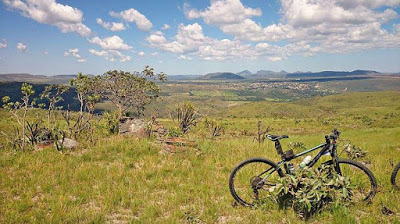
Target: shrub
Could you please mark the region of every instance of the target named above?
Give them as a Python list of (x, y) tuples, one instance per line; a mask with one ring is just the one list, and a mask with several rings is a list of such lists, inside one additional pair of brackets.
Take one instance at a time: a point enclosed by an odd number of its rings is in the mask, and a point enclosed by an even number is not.
[(201, 116), (196, 109), (193, 104), (189, 103), (190, 102), (186, 102), (181, 105), (181, 106), (177, 107), (175, 111), (171, 112), (171, 117), (174, 121), (176, 118), (179, 128), (183, 134), (186, 134), (191, 128), (196, 126), (199, 121), (200, 123), (201, 117)]
[(116, 112), (105, 112), (103, 115), (104, 120), (105, 118), (106, 123), (106, 127), (107, 131), (111, 134), (114, 134), (118, 132), (119, 120), (119, 114)]
[(344, 150), (347, 154), (349, 158), (353, 160), (357, 160), (365, 157), (367, 153), (367, 151), (363, 151), (361, 148), (354, 145), (347, 144), (344, 148)]
[(167, 134), (168, 137), (181, 137), (185, 134), (178, 128), (172, 127), (173, 128), (169, 128)]
[(323, 165), (318, 168), (311, 168), (307, 167), (297, 171), (292, 175), (288, 175), (280, 179), (278, 184), (271, 189), (273, 199), (279, 204), (280, 208), (285, 208), (292, 207), (299, 216), (303, 218), (307, 218), (316, 213), (321, 211), (325, 208), (329, 208), (332, 204), (337, 206), (338, 204), (350, 201), (352, 196), (352, 187), (348, 178), (341, 176), (335, 172), (333, 167)]
[(216, 137), (221, 136), (221, 135), (224, 131), (224, 127), (216, 122), (216, 121), (205, 119), (204, 123), (206, 128), (209, 132), (211, 138), (214, 139)]

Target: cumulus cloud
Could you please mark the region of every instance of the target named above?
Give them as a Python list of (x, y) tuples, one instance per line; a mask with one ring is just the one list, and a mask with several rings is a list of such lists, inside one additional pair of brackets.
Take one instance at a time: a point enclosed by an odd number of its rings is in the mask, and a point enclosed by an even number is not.
[(152, 23), (142, 14), (135, 9), (131, 8), (120, 12), (116, 12), (112, 11), (110, 13), (111, 16), (118, 18), (120, 18), (127, 22), (131, 23), (135, 23), (138, 28), (139, 29), (143, 31), (149, 31), (152, 27)]
[[(309, 48), (310, 52), (301, 52), (305, 55), (312, 55), (318, 52), (347, 52), (356, 51), (373, 48), (385, 48), (400, 47), (400, 39), (396, 27), (390, 32), (382, 27), (383, 25), (399, 17), (394, 8), (400, 5), (400, 0), (356, 0), (352, 1), (342, 0), (334, 0), (330, 1), (322, 0), (315, 0), (311, 1), (307, 0), (281, 0), (281, 8), (280, 12), (282, 16), (279, 23), (262, 26), (251, 18), (262, 14), (261, 10), (257, 8), (252, 8), (244, 6), (240, 0), (211, 0), (210, 6), (203, 10), (191, 9), (186, 4), (185, 11), (186, 17), (190, 19), (201, 18), (205, 23), (216, 26), (225, 33), (233, 36), (235, 40), (249, 41), (254, 42), (269, 42), (286, 41), (292, 44), (288, 46), (286, 50), (292, 51), (289, 47), (294, 45), (299, 46), (304, 45), (296, 43), (306, 41), (308, 46), (313, 45), (313, 48)], [(277, 58), (270, 57), (271, 61), (276, 61)]]
[(194, 9), (190, 9), (188, 5), (185, 5), (185, 9), (184, 11), (187, 18), (191, 19), (198, 18), (202, 18), (206, 24), (234, 24), (239, 23), (244, 20), (253, 16), (261, 16), (262, 14), (261, 9), (257, 8), (255, 9), (246, 7), (242, 4), (240, 0), (212, 0), (210, 6), (206, 10), (202, 11)]
[(25, 52), (27, 48), (27, 46), (26, 45), (22, 43), (18, 43), (17, 46), (18, 51), (21, 52)]
[(162, 28), (160, 29), (165, 30), (170, 29), (170, 26), (168, 24), (164, 24)]
[(6, 39), (2, 39), (0, 43), (0, 49), (5, 48), (9, 45), (7, 45), (7, 40)]
[(24, 17), (30, 18), (40, 23), (52, 25), (58, 27), (63, 33), (72, 32), (76, 32), (80, 35), (85, 37), (90, 36), (92, 30), (82, 23), (83, 17), (83, 13), (79, 9), (71, 7), (71, 6), (58, 3), (54, 0), (3, 0), (4, 3), (11, 9), (19, 11)]
[(174, 41), (168, 42), (164, 36), (163, 32), (158, 31), (153, 33), (145, 39), (150, 43), (150, 45), (171, 53), (181, 54), (193, 52), (198, 51), (199, 46), (208, 41), (206, 37), (204, 36), (201, 25), (194, 23), (195, 24), (190, 24), (186, 26), (181, 23), (178, 27), (178, 31), (174, 38)]
[(104, 22), (101, 18), (97, 18), (96, 21), (96, 22), (104, 28), (115, 32), (116, 31), (121, 31), (126, 29), (125, 25), (122, 23), (110, 22), (112, 23), (108, 22)]
[(145, 56), (145, 52), (142, 51), (137, 54), (140, 56)]
[(151, 55), (155, 57), (159, 56), (158, 55), (158, 52), (153, 52)]
[(122, 62), (127, 62), (132, 60), (131, 56), (122, 54), (120, 51), (114, 50), (104, 50), (98, 51), (94, 49), (90, 49), (89, 52), (94, 55), (104, 57), (105, 59), (110, 61), (113, 62), (117, 59)]
[(98, 37), (95, 37), (89, 40), (89, 42), (95, 44), (99, 45), (102, 49), (107, 50), (114, 50), (121, 51), (119, 50), (125, 51), (133, 49), (133, 47), (126, 44), (123, 39), (122, 40), (119, 36), (113, 35), (115, 36), (107, 37), (102, 39)]
[(233, 40), (225, 39), (219, 40), (215, 38), (208, 37), (204, 35), (201, 25), (195, 23), (187, 25), (180, 24), (176, 35), (169, 41), (165, 38), (163, 33), (159, 31), (153, 33), (146, 38), (150, 46), (161, 50), (179, 55), (178, 58), (184, 60), (188, 60), (192, 59), (191, 55), (197, 56), (204, 60), (216, 60), (220, 61), (225, 60), (236, 60), (242, 58), (252, 59), (263, 58), (273, 61), (277, 61), (278, 56), (283, 59), (289, 55), (296, 52), (303, 52), (306, 47), (299, 47), (291, 46), (283, 47), (272, 45), (265, 43), (258, 46), (253, 46), (250, 44), (245, 44), (238, 40)]
[(79, 53), (79, 49), (77, 48), (74, 48), (70, 49), (68, 51), (64, 52), (64, 56), (67, 57), (69, 56), (74, 57), (78, 60), (76, 61), (80, 63), (86, 62), (86, 59), (82, 58), (80, 54)]

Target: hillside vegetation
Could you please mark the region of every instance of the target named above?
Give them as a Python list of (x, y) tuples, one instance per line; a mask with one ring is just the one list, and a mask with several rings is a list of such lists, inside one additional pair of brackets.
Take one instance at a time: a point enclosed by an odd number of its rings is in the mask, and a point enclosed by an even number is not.
[[(211, 111), (208, 115), (207, 119), (216, 121), (224, 127), (224, 134), (212, 140), (203, 122), (199, 123), (186, 137), (198, 143), (197, 148), (174, 154), (160, 154), (161, 145), (153, 143), (153, 139), (140, 139), (118, 136), (111, 136), (102, 132), (96, 133), (97, 143), (93, 144), (83, 142), (78, 149), (61, 153), (52, 148), (27, 153), (10, 151), (5, 145), (5, 139), (0, 137), (0, 143), (3, 147), (0, 152), (0, 223), (22, 223), (27, 222), (50, 223), (98, 223), (107, 222), (122, 223), (126, 222), (135, 223), (297, 223), (301, 221), (292, 210), (282, 211), (274, 202), (269, 202), (261, 208), (253, 209), (237, 206), (228, 190), (228, 177), (234, 166), (244, 159), (251, 157), (266, 157), (278, 162), (273, 143), (268, 140), (260, 145), (254, 141), (258, 121), (272, 128), (271, 134), (288, 134), (291, 138), (281, 141), (284, 149), (288, 149), (288, 142), (302, 142), (309, 148), (324, 141), (324, 135), (330, 133), (334, 125), (338, 124), (342, 139), (347, 140), (367, 151), (368, 166), (378, 179), (379, 191), (371, 204), (356, 204), (348, 207), (340, 206), (316, 215), (309, 222), (317, 223), (400, 223), (400, 194), (390, 186), (389, 179), (392, 168), (391, 163), (400, 162), (400, 93), (396, 91), (349, 93), (305, 99), (292, 102), (248, 102), (227, 108), (223, 111)], [(12, 119), (5, 110), (0, 110), (0, 130), (11, 130)], [(177, 125), (167, 117), (158, 119), (168, 128)], [(389, 216), (382, 213), (384, 206), (395, 213)], [(97, 126), (101, 131), (104, 123), (102, 119)], [(196, 104), (201, 113), (203, 104)]]

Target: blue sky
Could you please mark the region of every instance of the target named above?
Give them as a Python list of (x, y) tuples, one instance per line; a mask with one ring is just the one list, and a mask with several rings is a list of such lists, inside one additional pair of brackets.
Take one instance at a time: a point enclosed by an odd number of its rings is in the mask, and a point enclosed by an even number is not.
[(139, 71), (147, 64), (170, 75), (199, 75), (219, 71), (238, 72), (247, 69), (253, 72), (261, 69), (278, 71), (285, 70), (289, 72), (306, 71), (370, 69), (385, 72), (400, 72), (400, 0), (311, 0), (213, 0), (209, 1), (201, 0), (185, 1), (181, 0), (113, 1), (91, 1), (19, 0), (0, 0), (0, 73), (20, 73), (24, 72), (40, 75), (75, 74), (79, 72), (94, 74), (99, 74), (112, 69), (131, 71)]

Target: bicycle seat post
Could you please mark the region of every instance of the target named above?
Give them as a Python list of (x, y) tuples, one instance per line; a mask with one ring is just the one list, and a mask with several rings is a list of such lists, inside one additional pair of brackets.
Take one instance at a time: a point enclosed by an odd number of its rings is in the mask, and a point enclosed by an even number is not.
[(283, 152), (282, 147), (279, 140), (275, 140), (274, 143), (275, 141), (275, 148), (278, 154), (278, 155), (283, 156)]

